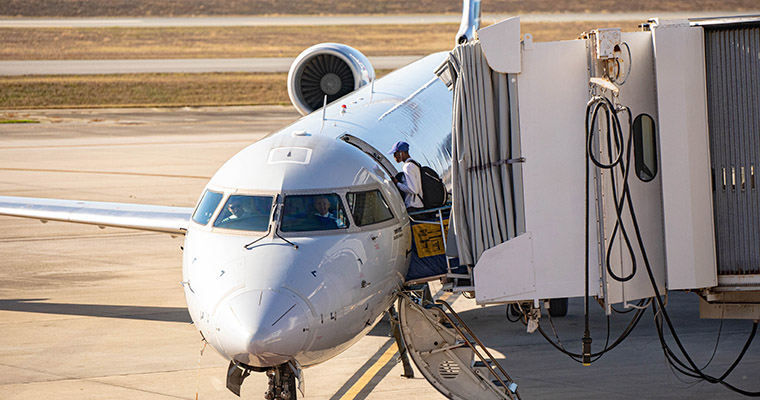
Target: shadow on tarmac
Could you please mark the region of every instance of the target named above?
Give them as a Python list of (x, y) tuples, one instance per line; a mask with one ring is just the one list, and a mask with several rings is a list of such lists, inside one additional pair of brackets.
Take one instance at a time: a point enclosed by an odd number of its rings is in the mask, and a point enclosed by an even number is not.
[(117, 305), (77, 304), (65, 303), (52, 303), (44, 302), (48, 299), (2, 299), (0, 303), (0, 310), (5, 311), (28, 312), (32, 313), (83, 316), (154, 321), (188, 323), (192, 322), (186, 307), (152, 307)]

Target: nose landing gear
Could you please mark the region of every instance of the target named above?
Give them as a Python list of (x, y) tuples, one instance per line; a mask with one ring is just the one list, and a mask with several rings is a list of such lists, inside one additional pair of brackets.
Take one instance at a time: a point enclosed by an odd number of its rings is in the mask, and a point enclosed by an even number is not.
[(288, 364), (283, 364), (276, 367), (271, 368), (267, 370), (266, 374), (268, 378), (268, 389), (264, 394), (264, 398), (268, 400), (297, 400), (296, 379), (295, 375)]

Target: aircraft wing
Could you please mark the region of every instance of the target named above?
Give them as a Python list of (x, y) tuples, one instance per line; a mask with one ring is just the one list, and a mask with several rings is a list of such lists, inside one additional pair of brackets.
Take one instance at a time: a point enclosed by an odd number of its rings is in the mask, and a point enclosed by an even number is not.
[(96, 225), (100, 227), (116, 227), (184, 235), (193, 210), (191, 207), (176, 207), (122, 203), (34, 198), (0, 196), (0, 215), (22, 217), (38, 219), (44, 222), (51, 221), (58, 221)]

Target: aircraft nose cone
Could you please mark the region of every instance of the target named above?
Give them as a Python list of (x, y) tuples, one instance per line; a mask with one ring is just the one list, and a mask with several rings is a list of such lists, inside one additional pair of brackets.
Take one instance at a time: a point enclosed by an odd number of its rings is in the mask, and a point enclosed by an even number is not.
[(264, 367), (278, 365), (291, 360), (303, 349), (309, 334), (309, 328), (307, 311), (294, 296), (269, 290), (253, 290), (234, 296), (220, 309), (217, 328), (217, 338), (225, 353), (231, 358), (249, 365)]

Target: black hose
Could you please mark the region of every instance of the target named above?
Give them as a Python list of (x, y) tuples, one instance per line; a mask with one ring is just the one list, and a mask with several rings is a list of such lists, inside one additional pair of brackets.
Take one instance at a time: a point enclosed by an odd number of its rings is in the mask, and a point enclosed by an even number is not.
[[(631, 126), (632, 116), (630, 110), (626, 107), (617, 109), (606, 97), (595, 96), (587, 103), (586, 114), (586, 151), (588, 159), (600, 169), (612, 170), (610, 178), (615, 206), (616, 220), (606, 251), (605, 261), (607, 272), (615, 281), (625, 282), (630, 280), (636, 275), (637, 265), (634, 249), (625, 226), (622, 222), (622, 215), (626, 197), (630, 195), (628, 188), (628, 180), (630, 169), (625, 166), (630, 165), (632, 137)], [(616, 239), (618, 230), (620, 230), (632, 262), (631, 272), (624, 276), (619, 276), (612, 270), (610, 260), (612, 249)], [(604, 163), (598, 159), (593, 149), (594, 137), (597, 126), (598, 112), (604, 111), (607, 118), (606, 126), (608, 158), (615, 161)], [(619, 110), (627, 112), (629, 132), (627, 144), (623, 145), (624, 139), (618, 114)], [(614, 170), (619, 165), (623, 178), (623, 184), (622, 197), (618, 200), (617, 185)], [(588, 194), (586, 209), (588, 214)], [(586, 178), (588, 187), (588, 170)], [(588, 216), (587, 218), (587, 234), (588, 232)], [(613, 139), (615, 152), (613, 154)], [(623, 163), (623, 153), (626, 158)]]
[[(646, 271), (657, 300), (652, 303), (658, 335), (666, 358), (673, 368), (684, 375), (705, 380), (710, 383), (719, 383), (731, 390), (746, 396), (760, 397), (760, 392), (750, 392), (736, 387), (725, 381), (744, 356), (755, 336), (758, 323), (754, 322), (752, 330), (740, 354), (728, 369), (718, 378), (705, 374), (698, 368), (685, 349), (666, 310), (653, 273), (644, 244), (630, 193), (628, 182), (630, 170), (631, 141), (632, 137), (631, 126), (631, 112), (627, 107), (616, 109), (606, 97), (595, 96), (587, 103), (586, 116), (586, 124), (587, 138), (586, 149), (588, 160), (599, 168), (611, 170), (619, 165), (623, 176), (623, 184), (621, 196), (618, 201), (617, 188), (614, 171), (610, 174), (617, 218), (607, 251), (607, 272), (613, 279), (623, 282), (630, 280), (635, 276), (637, 269), (635, 253), (622, 220), (623, 207), (627, 206), (635, 233), (636, 243), (640, 249)], [(632, 263), (632, 273), (622, 277), (616, 275), (611, 269), (609, 261), (612, 246), (618, 229), (626, 242)], [(605, 163), (597, 159), (593, 149), (593, 138), (599, 110), (604, 110), (607, 116), (607, 142), (609, 163)], [(588, 359), (585, 343), (589, 331), (588, 322), (588, 264), (589, 218), (588, 214), (589, 204), (589, 165), (587, 161), (586, 166), (586, 296), (586, 331), (584, 335), (584, 355), (578, 355), (559, 349), (573, 358), (582, 357), (584, 362)], [(620, 146), (624, 142), (617, 111), (627, 111), (629, 121), (629, 136), (627, 146)], [(662, 321), (663, 319), (686, 362), (681, 360), (668, 345), (665, 339)], [(622, 161), (622, 156), (625, 151), (627, 160)], [(548, 339), (539, 325), (540, 332)], [(637, 312), (636, 317), (640, 318), (641, 313)], [(618, 345), (616, 341), (610, 348)], [(613, 153), (613, 140), (615, 149)], [(550, 341), (555, 347), (559, 347)]]

